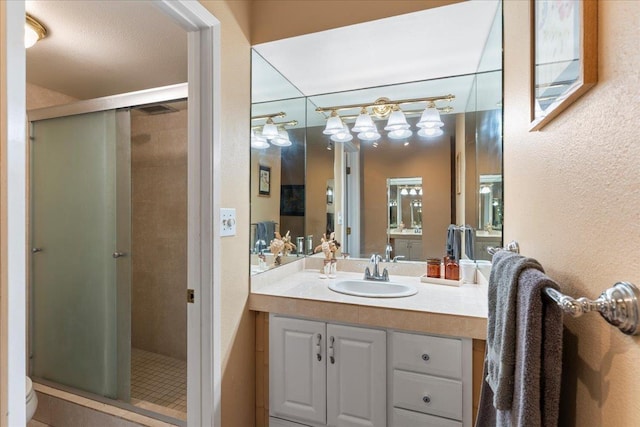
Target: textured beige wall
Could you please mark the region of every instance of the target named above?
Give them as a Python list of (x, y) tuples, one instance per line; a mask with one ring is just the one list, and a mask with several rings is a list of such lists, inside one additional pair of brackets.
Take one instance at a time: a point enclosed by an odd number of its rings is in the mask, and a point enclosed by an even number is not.
[(250, 133), (250, 47), (249, 40), (250, 2), (237, 0), (229, 1), (200, 1), (221, 23), (222, 50), (221, 55), (222, 78), (221, 93), (222, 124), (221, 129), (221, 160), (222, 192), (221, 202), (223, 207), (235, 207), (237, 211), (237, 236), (223, 238), (221, 244), (221, 282), (213, 285), (221, 287), (221, 318), (222, 380), (222, 427), (236, 427), (253, 426), (255, 419), (255, 326), (254, 315), (247, 308), (249, 289), (249, 203), (250, 151), (249, 147)]
[[(530, 96), (529, 21), (529, 1), (508, 1), (504, 2), (505, 30), (505, 113), (504, 117), (505, 195), (505, 240), (518, 239), (523, 254), (537, 258), (567, 294), (595, 298), (605, 288), (622, 279), (640, 284), (640, 263), (636, 261), (640, 236), (640, 145), (638, 137), (640, 110), (640, 1), (602, 0), (599, 4), (599, 83), (540, 132), (528, 133)], [(594, 313), (578, 319), (564, 319), (569, 331), (565, 347), (565, 377), (561, 426), (637, 426), (640, 422), (640, 383), (636, 372), (640, 358), (640, 337), (632, 338), (624, 335)]]
[(64, 94), (32, 84), (28, 83), (26, 85), (26, 102), (27, 110), (42, 108), (57, 105), (61, 105), (77, 101), (78, 99)]
[(185, 360), (187, 347), (186, 336), (187, 309), (185, 299), (187, 284), (187, 118), (188, 110), (183, 110), (167, 114), (149, 115), (134, 110), (131, 115), (131, 192), (132, 224), (131, 343), (133, 347)]
[(251, 21), (251, 43), (256, 44), (291, 37), (374, 20), (460, 2), (462, 0), (397, 0), (391, 1), (369, 0), (348, 1), (322, 0), (254, 0), (252, 4), (252, 15), (256, 18)]

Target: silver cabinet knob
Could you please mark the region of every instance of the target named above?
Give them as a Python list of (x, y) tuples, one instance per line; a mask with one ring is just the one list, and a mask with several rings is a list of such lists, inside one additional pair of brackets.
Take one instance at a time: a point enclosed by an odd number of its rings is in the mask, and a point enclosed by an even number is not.
[(115, 259), (126, 256), (126, 253), (120, 252), (114, 252), (112, 255)]

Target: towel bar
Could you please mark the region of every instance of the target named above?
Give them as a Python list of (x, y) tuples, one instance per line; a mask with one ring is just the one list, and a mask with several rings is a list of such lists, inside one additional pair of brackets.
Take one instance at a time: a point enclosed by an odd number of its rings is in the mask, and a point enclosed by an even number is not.
[(612, 325), (617, 327), (624, 333), (630, 335), (636, 335), (640, 334), (639, 322), (640, 310), (638, 302), (640, 299), (640, 291), (636, 286), (628, 282), (618, 282), (612, 287), (607, 289), (595, 300), (591, 300), (585, 297), (575, 299), (547, 286), (544, 290), (547, 296), (557, 303), (565, 313), (569, 314), (573, 317), (579, 317), (583, 314), (592, 311), (598, 311), (606, 321)]
[[(586, 312), (598, 311), (605, 320), (612, 325), (617, 327), (624, 333), (630, 335), (640, 335), (640, 290), (633, 284), (629, 282), (618, 282), (612, 287), (607, 289), (595, 300), (591, 300), (585, 297), (575, 299), (562, 293), (551, 287), (544, 288), (545, 294), (559, 306), (563, 311), (573, 317), (579, 317)], [(493, 255), (500, 250), (508, 250), (519, 254), (519, 246), (516, 241), (512, 241), (504, 248), (487, 248), (488, 252)]]

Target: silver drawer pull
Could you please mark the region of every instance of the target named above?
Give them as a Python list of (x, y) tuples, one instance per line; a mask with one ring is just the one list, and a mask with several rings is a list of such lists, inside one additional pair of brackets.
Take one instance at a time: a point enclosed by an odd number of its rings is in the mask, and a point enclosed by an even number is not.
[(431, 400), (430, 396), (426, 395), (427, 396), (423, 396), (422, 401), (423, 399), (423, 402), (428, 404), (429, 402), (430, 404)]
[(331, 364), (335, 364), (334, 349), (334, 342), (335, 340), (333, 336), (331, 336), (329, 340), (329, 359)]
[(428, 361), (430, 360), (430, 356), (429, 355), (425, 353), (424, 355), (423, 353), (421, 357), (423, 361)]
[(317, 334), (316, 339), (317, 337), (316, 346), (316, 352), (317, 360), (320, 362), (322, 360), (321, 349), (321, 342), (322, 336), (321, 334)]

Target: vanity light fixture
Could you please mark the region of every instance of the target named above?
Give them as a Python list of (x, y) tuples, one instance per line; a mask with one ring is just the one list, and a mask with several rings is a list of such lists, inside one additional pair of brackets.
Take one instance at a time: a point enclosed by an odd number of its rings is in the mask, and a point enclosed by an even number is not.
[(333, 135), (343, 130), (344, 124), (342, 120), (335, 110), (331, 112), (331, 115), (327, 121), (325, 129), (323, 130), (323, 134), (328, 135)]
[(26, 13), (25, 32), (25, 37), (24, 42), (25, 44), (25, 48), (29, 48), (33, 46), (40, 40), (47, 36), (47, 31), (45, 27), (38, 21), (30, 15)]
[(481, 186), (480, 190), (479, 191), (480, 194), (487, 194), (491, 193), (491, 188), (488, 186)]
[(273, 119), (272, 118), (268, 118), (262, 129), (262, 136), (270, 140), (278, 136), (278, 132), (277, 127), (274, 123)]
[(258, 149), (265, 149), (272, 145), (282, 147), (287, 147), (292, 145), (286, 126), (296, 126), (299, 122), (295, 120), (287, 122), (275, 122), (273, 118), (281, 118), (287, 115), (283, 112), (272, 114), (268, 114), (250, 117), (252, 121), (261, 120), (266, 120), (263, 125), (253, 125), (251, 129), (251, 147)]
[(343, 129), (330, 136), (330, 139), (335, 142), (348, 142), (354, 139), (350, 132), (346, 124), (343, 123)]
[[(346, 138), (343, 134), (345, 125), (338, 111), (359, 109), (359, 113), (351, 130), (363, 141), (374, 141), (373, 146), (378, 145), (374, 142), (382, 138), (377, 129), (373, 119), (380, 120), (387, 119), (387, 123), (384, 129), (390, 139), (406, 139), (413, 134), (407, 121), (406, 114), (422, 114), (417, 126), (419, 128), (418, 135), (424, 137), (435, 137), (444, 134), (440, 127), (444, 125), (440, 117), (440, 111), (449, 112), (453, 110), (450, 106), (438, 108), (435, 102), (442, 101), (450, 102), (456, 98), (453, 94), (441, 96), (424, 98), (393, 100), (386, 98), (379, 98), (372, 104), (358, 104), (327, 107), (317, 107), (316, 111), (323, 114), (330, 112), (323, 134), (332, 135), (331, 139), (336, 142), (340, 142), (341, 138)], [(399, 107), (405, 104), (415, 104), (417, 103), (428, 103), (424, 111), (417, 110), (405, 111)], [(332, 137), (340, 132), (340, 137), (334, 138)], [(344, 118), (354, 118), (353, 114)], [(405, 142), (405, 146), (409, 144)]]
[(418, 195), (422, 196), (423, 195), (423, 191), (422, 187), (420, 187), (418, 193)]
[(263, 136), (256, 135), (255, 131), (252, 128), (251, 133), (251, 146), (252, 148), (261, 149), (265, 149), (269, 147), (271, 145), (267, 142), (266, 138), (261, 137)]
[(406, 187), (403, 187), (400, 192), (401, 195), (405, 196), (409, 194), (409, 193)]
[(377, 129), (373, 122), (373, 121), (366, 108), (362, 106), (360, 113), (356, 119), (355, 123), (352, 129), (353, 132), (358, 133), (362, 133), (371, 131), (375, 130), (377, 134)]
[(409, 195), (416, 196), (417, 194), (417, 192), (415, 188), (411, 188), (409, 191)]

